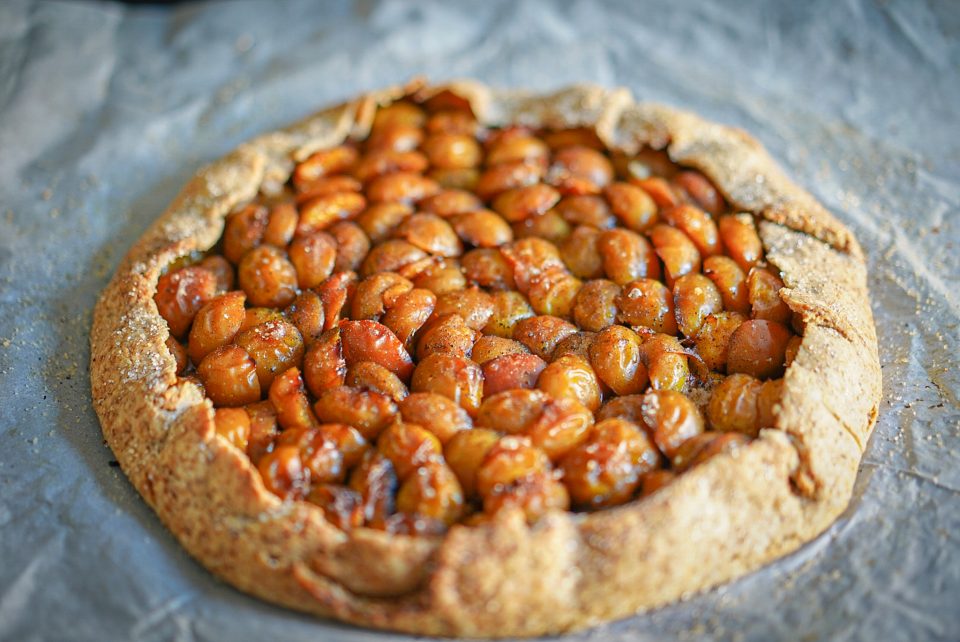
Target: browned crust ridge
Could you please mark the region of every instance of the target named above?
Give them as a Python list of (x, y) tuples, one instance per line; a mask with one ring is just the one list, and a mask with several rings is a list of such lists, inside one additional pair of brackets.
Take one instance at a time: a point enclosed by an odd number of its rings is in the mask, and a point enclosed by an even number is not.
[[(792, 551), (823, 532), (848, 505), (857, 469), (877, 414), (881, 377), (862, 252), (853, 235), (811, 196), (791, 182), (756, 141), (740, 130), (707, 122), (693, 114), (658, 105), (635, 103), (627, 90), (578, 85), (549, 94), (494, 90), (469, 80), (435, 87), (418, 82), (375, 92), (318, 113), (286, 129), (257, 138), (199, 172), (126, 256), (96, 306), (91, 336), (91, 389), (104, 434), (128, 478), (188, 551), (216, 575), (244, 591), (288, 607), (365, 626), (444, 636), (529, 636), (581, 628), (655, 607), (738, 577)], [(263, 184), (287, 180), (295, 159), (368, 130), (375, 107), (408, 95), (430, 96), (445, 90), (468, 99), (481, 123), (517, 122), (543, 126), (592, 126), (608, 146), (630, 152), (644, 145), (666, 148), (674, 160), (704, 172), (734, 207), (757, 215), (768, 259), (782, 271), (784, 298), (806, 323), (799, 355), (787, 371), (777, 425), (742, 449), (712, 458), (645, 500), (586, 515), (556, 511), (530, 527), (519, 514), (506, 512), (493, 524), (475, 527), (456, 526), (439, 538), (396, 536), (363, 527), (346, 534), (326, 521), (320, 508), (305, 502), (285, 502), (267, 491), (247, 457), (213, 432), (213, 407), (194, 384), (177, 381), (174, 361), (164, 345), (168, 330), (152, 299), (161, 270), (174, 258), (213, 247), (232, 208), (254, 197)]]

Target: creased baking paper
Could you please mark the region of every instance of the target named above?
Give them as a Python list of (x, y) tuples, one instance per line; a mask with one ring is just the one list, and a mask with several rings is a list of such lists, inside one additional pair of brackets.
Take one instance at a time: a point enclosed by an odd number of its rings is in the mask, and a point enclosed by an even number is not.
[(569, 637), (574, 640), (730, 639), (734, 640), (957, 639), (960, 630), (960, 199), (960, 5), (948, 2), (588, 2), (212, 2), (133, 9), (114, 4), (6, 2), (0, 4), (0, 640), (375, 640), (393, 636), (315, 620), (258, 602), (215, 580), (181, 550), (112, 462), (89, 402), (88, 343), (91, 307), (121, 257), (197, 169), (245, 140), (361, 91), (404, 81), (420, 73), (436, 80), (472, 76), (494, 85), (546, 89), (583, 81), (629, 88), (638, 98), (666, 102), (751, 131), (796, 179), (853, 229), (867, 251), (884, 375), (884, 401), (849, 510), (827, 533), (795, 554), (740, 581), (663, 609)]

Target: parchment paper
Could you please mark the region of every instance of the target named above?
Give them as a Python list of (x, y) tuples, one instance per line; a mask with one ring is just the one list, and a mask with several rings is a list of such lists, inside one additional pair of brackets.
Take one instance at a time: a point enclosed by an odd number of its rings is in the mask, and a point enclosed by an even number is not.
[(273, 129), (329, 103), (424, 72), (434, 80), (471, 76), (498, 85), (547, 89), (578, 81), (627, 86), (640, 98), (674, 104), (751, 131), (795, 177), (853, 229), (869, 253), (873, 299), (881, 346), (885, 398), (849, 511), (825, 535), (784, 560), (721, 589), (568, 639), (909, 640), (960, 638), (960, 303), (960, 44), (960, 4), (947, 1), (760, 2), (364, 2), (213, 3), (131, 8), (110, 4), (5, 2), (0, 5), (0, 640), (383, 640), (395, 637), (315, 620), (258, 602), (216, 581), (181, 550), (112, 462), (90, 404), (87, 366), (91, 306), (121, 257), (197, 168), (255, 134)]

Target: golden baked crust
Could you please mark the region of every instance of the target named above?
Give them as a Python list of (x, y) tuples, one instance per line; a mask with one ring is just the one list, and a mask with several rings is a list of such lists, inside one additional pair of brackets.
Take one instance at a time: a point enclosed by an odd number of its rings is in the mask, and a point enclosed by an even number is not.
[[(847, 505), (859, 462), (877, 415), (881, 376), (861, 250), (853, 236), (808, 194), (791, 183), (749, 135), (664, 106), (635, 103), (627, 91), (578, 85), (549, 95), (494, 90), (467, 80), (435, 88), (419, 82), (376, 92), (321, 112), (282, 131), (259, 137), (198, 173), (169, 208), (128, 253), (97, 304), (91, 335), (92, 396), (107, 440), (128, 477), (186, 549), (214, 573), (243, 590), (285, 606), (370, 627), (449, 636), (528, 636), (580, 628), (653, 607), (737, 577), (793, 550), (821, 533)], [(428, 96), (446, 90), (469, 100), (479, 121), (491, 124), (517, 122), (540, 126), (592, 126), (609, 148), (633, 151), (643, 145), (665, 146), (674, 161), (701, 170), (735, 208), (756, 214), (768, 260), (780, 269), (786, 286), (781, 295), (805, 323), (801, 349), (787, 372), (777, 425), (743, 448), (711, 458), (647, 499), (585, 515), (556, 511), (529, 527), (520, 513), (504, 511), (493, 523), (475, 527), (455, 526), (443, 537), (410, 537), (364, 528), (345, 533), (325, 520), (319, 507), (303, 502), (285, 502), (267, 490), (249, 459), (213, 432), (213, 407), (197, 386), (176, 376), (174, 359), (163, 344), (169, 332), (152, 299), (162, 269), (178, 256), (209, 249), (222, 234), (226, 214), (267, 184), (285, 182), (296, 159), (369, 130), (374, 108), (406, 95)]]

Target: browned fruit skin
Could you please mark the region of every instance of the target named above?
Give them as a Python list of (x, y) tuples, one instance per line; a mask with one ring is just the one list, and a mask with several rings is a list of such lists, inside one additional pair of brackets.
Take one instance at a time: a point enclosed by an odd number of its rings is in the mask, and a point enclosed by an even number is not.
[(704, 175), (696, 171), (687, 170), (679, 172), (674, 179), (674, 183), (688, 194), (697, 205), (714, 216), (719, 215), (724, 209), (726, 205), (722, 196)]
[(450, 257), (459, 256), (463, 251), (462, 243), (451, 225), (445, 220), (434, 214), (414, 214), (404, 219), (393, 232), (393, 236), (406, 241), (431, 255)]
[(535, 316), (535, 313), (524, 296), (517, 291), (498, 291), (492, 295), (494, 306), (493, 314), (487, 324), (482, 330), (486, 334), (507, 338), (512, 338), (519, 322)]
[(471, 355), (473, 346), (477, 339), (478, 332), (470, 328), (461, 316), (456, 314), (448, 314), (429, 323), (422, 331), (418, 338), (416, 356), (421, 361), (429, 355), (437, 353), (444, 353), (467, 357)]
[(301, 459), (299, 449), (295, 446), (289, 445), (278, 447), (264, 456), (258, 465), (258, 469), (261, 475), (265, 488), (284, 499), (300, 499), (306, 494), (309, 482), (309, 472)]
[(299, 190), (320, 178), (345, 171), (355, 164), (358, 154), (355, 148), (344, 145), (324, 150), (317, 151), (296, 167), (292, 179), (294, 185)]
[(416, 288), (403, 293), (397, 297), (385, 315), (381, 318), (381, 322), (393, 332), (401, 342), (409, 354), (413, 351), (418, 332), (426, 323), (433, 313), (437, 298), (435, 294), (426, 289)]
[(751, 216), (742, 214), (721, 216), (718, 221), (718, 232), (728, 255), (732, 258), (744, 272), (747, 272), (760, 261), (763, 254), (762, 245)]
[(503, 391), (509, 390), (535, 387), (542, 372), (547, 367), (547, 363), (536, 355), (525, 353), (513, 353), (497, 357), (483, 363), (482, 368), (484, 379), (484, 386), (483, 393), (485, 398)]
[(434, 195), (440, 190), (439, 185), (434, 181), (413, 172), (395, 172), (375, 178), (368, 186), (367, 191), (369, 199), (373, 203), (381, 202), (396, 201), (404, 203), (412, 203)]
[(572, 398), (548, 399), (538, 417), (525, 428), (525, 432), (536, 446), (545, 452), (552, 461), (557, 461), (586, 439), (594, 419), (590, 409)]
[(695, 351), (701, 360), (704, 366), (719, 373), (726, 371), (730, 338), (736, 330), (746, 319), (742, 314), (735, 312), (721, 312), (717, 314), (711, 314), (705, 318), (694, 340)]
[(617, 300), (621, 292), (620, 286), (603, 278), (586, 282), (579, 291), (574, 303), (573, 314), (574, 321), (584, 330), (598, 332), (614, 324), (617, 320), (618, 308)]
[(641, 476), (640, 481), (640, 493), (641, 497), (646, 497), (655, 493), (666, 486), (676, 478), (676, 473), (669, 470), (660, 469), (651, 471)]
[(373, 391), (386, 396), (398, 403), (407, 397), (409, 393), (406, 385), (392, 372), (381, 365), (370, 361), (359, 361), (350, 366), (345, 377), (345, 384), (354, 388)]
[(475, 211), (467, 212), (455, 216), (452, 220), (453, 227), (456, 233), (463, 242), (478, 248), (494, 248), (509, 242), (513, 240), (513, 231), (503, 218), (492, 212), (483, 209)]
[(591, 226), (582, 225), (575, 228), (559, 245), (560, 254), (564, 263), (571, 273), (578, 277), (588, 279), (598, 279), (604, 275), (604, 262), (599, 250), (601, 231)]
[(528, 217), (511, 225), (514, 236), (519, 239), (526, 238), (541, 238), (559, 246), (571, 235), (573, 230), (569, 223), (553, 208), (545, 212)]
[(786, 351), (793, 334), (785, 325), (772, 321), (754, 319), (746, 321), (737, 328), (732, 335), (728, 347), (728, 355), (727, 372), (732, 373), (744, 373), (760, 379), (781, 377), (784, 372), (786, 360)]
[(725, 256), (711, 256), (704, 260), (703, 267), (703, 274), (711, 279), (720, 292), (724, 308), (729, 311), (745, 314), (750, 314), (750, 304), (747, 286), (746, 275), (732, 258)]
[(686, 442), (672, 461), (672, 465), (677, 472), (682, 472), (700, 464), (718, 455), (736, 450), (750, 441), (748, 437), (742, 434), (733, 432), (723, 433), (708, 432)]
[(257, 326), (265, 324), (268, 322), (285, 320), (283, 313), (276, 309), (264, 307), (250, 307), (245, 310), (244, 318), (238, 333), (243, 333)]
[(418, 204), (421, 211), (433, 213), (445, 218), (482, 209), (483, 203), (476, 195), (471, 192), (461, 189), (447, 188), (424, 200)]
[(447, 461), (457, 476), (466, 497), (470, 498), (475, 496), (476, 490), (476, 479), (477, 473), (487, 454), (500, 438), (499, 434), (483, 427), (459, 432), (452, 437), (445, 446), (444, 455)]
[(351, 303), (350, 315), (355, 319), (368, 319), (375, 320), (380, 318), (388, 308), (396, 304), (400, 296), (413, 289), (413, 284), (407, 279), (393, 272), (382, 272), (368, 276), (357, 284)]
[(250, 404), (243, 407), (249, 418), (250, 424), (249, 436), (246, 451), (253, 464), (257, 465), (264, 455), (271, 451), (276, 446), (275, 442), (280, 433), (276, 418), (276, 413), (271, 403), (267, 400)]
[(537, 387), (555, 399), (571, 399), (584, 405), (592, 412), (599, 408), (602, 397), (599, 381), (589, 362), (578, 356), (570, 354), (562, 356), (546, 366), (539, 376), (537, 382)]
[(646, 338), (641, 346), (641, 361), (646, 364), (651, 387), (655, 390), (672, 390), (682, 392), (687, 388), (689, 371), (689, 362), (688, 351), (675, 337), (664, 334), (655, 334)]
[(462, 169), (476, 167), (482, 159), (482, 150), (474, 137), (468, 134), (448, 133), (438, 133), (430, 136), (422, 143), (422, 148), (432, 166), (442, 169)]
[(472, 287), (460, 291), (443, 294), (438, 297), (435, 312), (436, 316), (441, 317), (451, 314), (457, 314), (462, 318), (467, 326), (475, 330), (480, 330), (485, 327), (495, 310), (495, 302), (491, 296), (479, 288)]
[(324, 230), (339, 221), (350, 219), (354, 217), (366, 207), (367, 201), (363, 196), (354, 192), (344, 191), (330, 194), (325, 194), (309, 198), (299, 204), (300, 216), (295, 234), (301, 236)]
[(512, 271), (517, 290), (523, 294), (527, 294), (533, 281), (541, 274), (553, 268), (563, 269), (563, 264), (556, 246), (550, 242), (536, 237), (522, 238), (499, 249)]
[(502, 356), (514, 354), (529, 354), (529, 350), (524, 345), (517, 341), (497, 336), (492, 335), (483, 335), (479, 337), (473, 346), (471, 358), (477, 363), (482, 365), (487, 362)]
[(322, 484), (312, 487), (306, 498), (306, 500), (322, 508), (326, 519), (342, 530), (349, 530), (363, 525), (364, 515), (363, 496), (358, 492), (340, 485), (330, 484)]
[(508, 138), (504, 137), (494, 141), (489, 147), (486, 162), (488, 166), (492, 166), (504, 163), (521, 161), (536, 162), (540, 161), (545, 162), (549, 157), (550, 151), (548, 147), (541, 139), (526, 135), (516, 135)]
[(666, 223), (682, 231), (695, 245), (701, 256), (706, 257), (719, 254), (722, 248), (717, 226), (712, 217), (702, 210), (692, 205), (685, 204), (667, 209), (663, 212), (663, 218)]
[(477, 195), (484, 201), (491, 201), (499, 195), (510, 190), (536, 184), (543, 177), (544, 169), (541, 163), (527, 161), (516, 161), (499, 163), (489, 168), (480, 175), (474, 188)]
[(296, 327), (284, 320), (278, 319), (265, 322), (239, 333), (235, 340), (236, 345), (246, 350), (256, 363), (257, 376), (263, 389), (268, 389), (275, 376), (292, 366), (299, 365), (304, 353), (303, 339)]
[(467, 358), (443, 353), (435, 353), (429, 355), (418, 364), (412, 378), (411, 390), (415, 392), (434, 392), (445, 396), (458, 404), (472, 416), (476, 414), (482, 398), (483, 382), (483, 374), (479, 365)]
[(272, 246), (260, 246), (245, 254), (238, 267), (238, 281), (241, 289), (246, 293), (251, 305), (275, 308), (281, 308), (290, 304), (296, 296), (297, 282), (297, 272), (294, 266), (281, 251)]
[(647, 368), (641, 359), (641, 350), (642, 340), (635, 332), (622, 326), (610, 326), (599, 333), (589, 348), (589, 356), (590, 362), (598, 377), (617, 395), (628, 395), (641, 393), (645, 390), (649, 380)]
[(631, 178), (631, 183), (640, 187), (649, 194), (661, 209), (667, 209), (681, 204), (680, 196), (674, 188), (664, 178), (656, 176), (652, 176), (647, 178)]
[[(337, 175), (317, 179), (304, 186), (302, 190), (297, 191), (296, 203), (302, 203), (311, 198), (344, 192), (360, 192), (363, 186), (359, 181), (349, 176)], [(271, 211), (270, 221), (263, 237), (264, 242), (279, 246), (285, 245), (295, 232), (296, 220), (291, 221), (290, 210), (286, 207), (289, 203), (284, 202), (276, 205)], [(292, 212), (296, 214), (295, 208)]]
[(216, 409), (214, 419), (214, 428), (217, 434), (242, 451), (246, 451), (249, 441), (251, 430), (251, 421), (247, 412), (242, 408), (223, 407)]
[(758, 399), (762, 385), (760, 381), (746, 374), (732, 374), (724, 379), (712, 392), (707, 409), (707, 418), (712, 429), (718, 431), (734, 431), (756, 437), (760, 427), (758, 412)]
[(570, 496), (565, 485), (557, 480), (553, 472), (530, 474), (499, 490), (495, 490), (483, 500), (484, 516), (493, 516), (508, 508), (521, 510), (529, 523), (535, 523), (538, 519), (551, 510), (566, 510), (570, 508)]
[(420, 425), (433, 433), (442, 444), (446, 444), (459, 432), (471, 429), (473, 424), (469, 414), (454, 402), (446, 397), (433, 393), (413, 393), (406, 397), (399, 405), (400, 412), (404, 421)]
[(442, 451), (442, 446), (436, 435), (419, 425), (399, 422), (392, 424), (381, 433), (377, 442), (377, 449), (392, 462), (400, 480), (404, 480), (420, 466), (429, 461), (438, 459)]
[(236, 278), (235, 271), (232, 265), (224, 256), (218, 255), (209, 255), (203, 259), (198, 263), (198, 267), (205, 269), (214, 274), (216, 281), (216, 292), (223, 293), (233, 289)]
[(661, 272), (660, 264), (652, 246), (646, 238), (632, 231), (618, 228), (601, 233), (598, 242), (598, 250), (602, 259), (604, 272), (611, 281), (623, 285), (640, 278), (659, 279)]
[(674, 286), (674, 306), (678, 329), (680, 333), (687, 337), (695, 337), (700, 330), (706, 317), (713, 314), (723, 311), (723, 301), (720, 291), (709, 278), (700, 274), (688, 274), (678, 279)]
[(560, 199), (560, 193), (550, 186), (541, 184), (535, 184), (507, 190), (493, 200), (492, 209), (502, 216), (507, 221), (513, 223), (522, 221), (531, 217), (543, 214), (553, 207)]
[(539, 275), (531, 281), (528, 296), (532, 308), (539, 314), (556, 316), (567, 319), (571, 317), (573, 308), (577, 294), (582, 286), (582, 282), (571, 275), (561, 268), (552, 268)]
[(224, 256), (235, 266), (249, 250), (260, 244), (268, 222), (269, 212), (267, 208), (256, 204), (251, 204), (230, 215), (226, 221), (222, 242)]
[(549, 359), (560, 340), (577, 331), (576, 326), (560, 318), (549, 315), (541, 315), (520, 320), (514, 327), (513, 338), (526, 346), (533, 353), (545, 359)]
[(276, 411), (278, 423), (285, 429), (297, 427), (309, 427), (316, 424), (299, 370), (294, 367), (287, 370), (273, 380), (269, 390), (268, 398)]
[(605, 194), (613, 212), (625, 227), (638, 232), (644, 232), (658, 221), (657, 206), (653, 199), (641, 188), (629, 183), (614, 183), (606, 188)]
[(358, 276), (353, 272), (339, 272), (334, 274), (315, 290), (320, 298), (324, 313), (324, 330), (328, 330), (337, 326), (342, 318), (346, 317), (357, 288)]
[(689, 469), (742, 447), (779, 421), (785, 371), (801, 350), (802, 321), (779, 295), (785, 284), (765, 255), (753, 216), (732, 211), (720, 192), (701, 171), (673, 164), (665, 150), (609, 151), (593, 129), (539, 130), (518, 124), (491, 129), (478, 123), (465, 101), (448, 92), (423, 101), (413, 96), (375, 110), (368, 138), (316, 151), (298, 161), (284, 191), (260, 196), (228, 215), (219, 254), (179, 258), (160, 279), (154, 299), (171, 332), (166, 341), (179, 378), (198, 384), (214, 404), (214, 432), (251, 458), (268, 490), (286, 500), (311, 502), (339, 529), (374, 528), (398, 535), (436, 535), (456, 524), (481, 524), (516, 510), (532, 524), (552, 510), (598, 510), (647, 497)]
[(365, 320), (343, 322), (340, 327), (344, 360), (348, 366), (361, 361), (371, 361), (380, 365), (397, 375), (403, 381), (408, 381), (414, 369), (413, 361), (398, 338), (385, 326), (377, 322)]
[(761, 385), (757, 401), (758, 412), (757, 416), (759, 429), (777, 427), (778, 418), (781, 411), (781, 407), (780, 402), (783, 396), (783, 391), (785, 383), (783, 379), (765, 380)]
[(582, 507), (599, 508), (621, 504), (629, 500), (639, 485), (641, 475), (654, 469), (659, 465), (661, 456), (644, 431), (635, 424), (621, 419), (609, 419), (594, 425), (589, 439), (564, 457), (560, 464), (564, 474), (563, 480), (569, 491), (574, 504)]
[(699, 410), (690, 399), (678, 392), (669, 390), (652, 391), (645, 396), (642, 407), (643, 421), (650, 431), (657, 446), (666, 457), (672, 458), (685, 441), (703, 432), (705, 428), (703, 418)]
[(195, 316), (207, 301), (211, 300), (215, 295), (217, 286), (216, 277), (212, 272), (198, 267), (186, 267), (166, 274), (160, 277), (154, 299), (161, 317), (168, 323), (171, 334), (181, 339), (187, 332)]
[(547, 181), (558, 188), (564, 194), (570, 195), (577, 194), (592, 194), (599, 193), (613, 179), (613, 168), (608, 158), (600, 152), (585, 145), (575, 144), (558, 149), (553, 156), (553, 160), (547, 175)]
[(316, 287), (331, 275), (334, 269), (337, 251), (337, 243), (332, 236), (324, 232), (316, 232), (309, 235), (299, 237), (292, 242), (288, 250), (289, 258), (296, 270), (298, 287), (303, 289)]
[(785, 302), (781, 299), (779, 292), (785, 285), (778, 275), (774, 274), (771, 270), (763, 268), (754, 268), (749, 273), (747, 282), (748, 286), (748, 296), (750, 304), (752, 318), (773, 321), (783, 324), (789, 324), (792, 317), (792, 312)]
[(190, 358), (194, 363), (199, 364), (205, 356), (215, 349), (232, 341), (239, 331), (245, 316), (244, 306), (245, 296), (242, 292), (231, 292), (222, 295), (206, 303), (196, 314), (189, 335), (188, 351)]
[(502, 433), (513, 434), (523, 433), (532, 422), (540, 416), (547, 401), (546, 394), (539, 390), (513, 389), (486, 397), (479, 409), (476, 419), (477, 425), (487, 427)]
[(634, 326), (642, 326), (655, 332), (674, 335), (678, 332), (677, 320), (674, 310), (674, 302), (669, 289), (657, 280), (643, 278), (625, 284), (616, 300), (618, 311), (617, 318), (619, 322)]
[(408, 476), (401, 485), (397, 497), (397, 509), (402, 512), (438, 520), (449, 526), (460, 518), (464, 509), (464, 494), (459, 481), (451, 468), (438, 459), (424, 463)]
[(366, 524), (373, 527), (382, 527), (386, 520), (395, 510), (395, 497), (399, 484), (395, 470), (390, 460), (375, 450), (368, 450), (358, 466), (353, 469), (349, 479), (349, 487), (361, 495), (363, 516)]
[(205, 357), (198, 366), (198, 374), (203, 382), (205, 391), (215, 405), (223, 407), (246, 405), (260, 400), (261, 392), (261, 384), (258, 378), (255, 362), (243, 348), (233, 345), (227, 345), (216, 349)]
[(386, 240), (397, 226), (408, 216), (414, 212), (413, 207), (405, 203), (393, 202), (371, 204), (356, 217), (355, 222), (375, 245)]
[(307, 492), (311, 484), (341, 483), (346, 475), (346, 460), (349, 451), (341, 447), (341, 444), (333, 442), (323, 430), (304, 427), (295, 427), (283, 431), (277, 440), (275, 452), (291, 447), (297, 448), (301, 464), (305, 470), (305, 477), (302, 488), (298, 489), (301, 493)]
[(551, 464), (545, 453), (534, 445), (525, 437), (508, 436), (500, 439), (488, 451), (476, 473), (476, 493), (483, 498), (488, 497), (498, 490), (508, 486), (532, 474), (540, 473), (550, 470)]
[(318, 398), (313, 407), (315, 414), (319, 421), (330, 423), (342, 423), (355, 427), (368, 440), (374, 439), (391, 423), (398, 412), (397, 404), (388, 397), (377, 392), (359, 390), (346, 386), (337, 386), (324, 391)]
[(651, 229), (649, 234), (657, 255), (664, 264), (664, 280), (667, 286), (672, 288), (677, 279), (687, 274), (699, 272), (701, 265), (701, 256), (700, 252), (692, 240), (681, 230), (665, 224), (658, 224)]
[(189, 364), (189, 358), (185, 347), (171, 335), (166, 338), (165, 345), (169, 351), (175, 362), (175, 371), (178, 376), (184, 374)]
[(371, 242), (364, 231), (356, 223), (344, 221), (335, 224), (326, 230), (336, 242), (337, 252), (333, 269), (335, 273), (359, 269), (361, 262), (371, 248)]
[(318, 425), (317, 431), (325, 441), (334, 444), (343, 455), (343, 462), (346, 467), (352, 467), (360, 462), (370, 448), (369, 443), (358, 430), (351, 426), (345, 424), (331, 423)]

